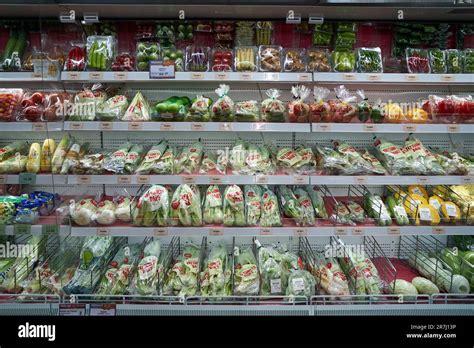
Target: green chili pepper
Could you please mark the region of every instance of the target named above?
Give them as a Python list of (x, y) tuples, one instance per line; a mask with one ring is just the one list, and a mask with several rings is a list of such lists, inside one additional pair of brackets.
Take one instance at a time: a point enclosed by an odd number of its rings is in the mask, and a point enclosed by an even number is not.
[(368, 48), (360, 48), (358, 51), (358, 71), (362, 73), (380, 73), (383, 71), (383, 67), (380, 48), (366, 49)]

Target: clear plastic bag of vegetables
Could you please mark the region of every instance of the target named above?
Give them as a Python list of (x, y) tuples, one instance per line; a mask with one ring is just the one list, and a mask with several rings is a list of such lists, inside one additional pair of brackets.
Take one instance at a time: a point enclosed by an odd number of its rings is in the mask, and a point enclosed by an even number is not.
[(235, 121), (240, 122), (258, 122), (260, 117), (259, 114), (259, 109), (258, 102), (254, 100), (238, 102), (235, 105)]
[(154, 121), (184, 121), (185, 118), (188, 112), (188, 109), (191, 104), (191, 100), (185, 96), (181, 97), (173, 96), (157, 103), (152, 110), (151, 115), (151, 119)]
[(177, 258), (171, 268), (167, 271), (163, 286), (163, 295), (186, 296), (197, 295), (198, 290), (199, 262), (200, 250), (199, 246), (192, 244), (188, 244), (184, 246), (182, 254)]
[(161, 243), (159, 240), (155, 240), (148, 243), (143, 250), (143, 257), (138, 264), (136, 273), (135, 274), (132, 283), (129, 288), (128, 292), (132, 294), (147, 295), (159, 295), (159, 284), (160, 278), (163, 274), (163, 261), (165, 253), (163, 251), (161, 247)]
[(328, 258), (319, 261), (315, 273), (315, 277), (319, 280), (319, 285), (325, 294), (336, 296), (343, 298), (347, 296), (351, 295), (347, 278), (341, 268), (337, 259), (333, 258)]
[(149, 174), (153, 170), (154, 166), (160, 159), (166, 150), (168, 145), (167, 141), (164, 140), (155, 145), (148, 151), (143, 160), (138, 167), (135, 172), (136, 174), (143, 175)]
[(269, 89), (264, 93), (269, 97), (261, 102), (261, 107), (260, 111), (261, 117), (262, 122), (285, 122), (286, 114), (286, 108), (284, 103), (279, 98), (281, 94), (278, 89)]
[(438, 162), (432, 152), (425, 148), (421, 141), (411, 135), (405, 142), (404, 147), (404, 152), (409, 158), (411, 162), (417, 165), (420, 174), (425, 175), (445, 175), (446, 173), (442, 166)]
[(226, 187), (224, 194), (224, 202), (223, 206), (224, 212), (223, 222), (225, 226), (246, 226), (245, 211), (245, 207), (244, 198), (242, 190), (239, 186), (235, 185), (230, 185)]
[(288, 281), (288, 286), (286, 290), (286, 295), (289, 296), (296, 297), (300, 296), (304, 296), (308, 298), (315, 294), (315, 289), (316, 283), (315, 279), (313, 275), (307, 271), (303, 270), (294, 270), (290, 275)]
[(305, 101), (308, 97), (310, 93), (310, 89), (302, 85), (292, 86), (292, 92), (294, 99), (293, 101), (289, 102), (287, 106), (288, 110), (288, 118), (289, 122), (296, 123), (304, 123), (308, 122), (309, 118), (310, 107)]
[(336, 174), (340, 174), (349, 172), (351, 164), (348, 158), (334, 149), (328, 147), (324, 147), (317, 145), (316, 150), (316, 154), (318, 166), (319, 167), (325, 170), (326, 173)]
[(153, 185), (139, 198), (135, 206), (132, 210), (132, 224), (139, 226), (167, 226), (169, 222), (170, 212), (169, 193), (167, 189), (160, 185)]
[(382, 56), (380, 47), (364, 48), (365, 47), (357, 49), (357, 62), (358, 72), (363, 73), (382, 73), (383, 71)]
[(325, 203), (323, 198), (321, 192), (317, 186), (306, 185), (305, 189), (311, 199), (311, 201), (314, 211), (316, 217), (319, 218), (327, 219), (328, 218), (328, 214), (326, 210)]
[(151, 172), (160, 175), (171, 174), (175, 173), (175, 164), (178, 153), (177, 147), (173, 146), (168, 146), (161, 157), (154, 163)]
[(317, 87), (315, 86), (313, 91), (314, 95), (314, 102), (309, 105), (310, 109), (309, 114), (309, 122), (316, 123), (324, 122), (328, 122), (330, 110), (330, 106), (325, 100), (328, 96), (330, 92), (329, 89), (322, 87)]
[(146, 154), (145, 147), (141, 145), (133, 145), (128, 152), (125, 160), (124, 171), (127, 174), (133, 174), (138, 167), (139, 163), (141, 162), (145, 155)]
[(125, 169), (126, 160), (130, 149), (132, 148), (132, 144), (129, 142), (127, 142), (120, 147), (120, 148), (106, 156), (103, 163), (103, 169), (109, 172), (116, 174), (123, 174)]
[(309, 195), (303, 188), (297, 188), (294, 190), (294, 194), (300, 206), (301, 213), (300, 226), (314, 226), (316, 221), (315, 220), (315, 212)]
[(205, 151), (202, 158), (201, 165), (199, 171), (200, 174), (214, 174), (215, 171), (219, 174), (226, 174), (226, 171), (228, 162), (227, 157), (225, 151), (217, 151), (217, 153), (210, 151)]
[(200, 288), (202, 296), (228, 296), (232, 295), (232, 278), (231, 263), (229, 259), (229, 255), (227, 248), (223, 242), (221, 242), (212, 247), (204, 264), (204, 268), (200, 276)]
[(251, 248), (242, 248), (236, 247), (234, 250), (234, 259), (235, 257), (234, 266), (234, 295), (259, 295), (260, 284), (259, 273), (256, 259)]
[(288, 187), (284, 185), (277, 186), (277, 194), (280, 200), (282, 210), (286, 217), (294, 219), (297, 225), (300, 225), (301, 221), (302, 211), (298, 201), (292, 191)]
[(129, 104), (126, 96), (122, 95), (117, 95), (108, 99), (104, 102), (97, 105), (96, 110), (96, 118), (101, 121), (112, 121), (119, 120), (123, 115), (127, 109)]
[(349, 162), (349, 166), (344, 168), (341, 174), (349, 175), (353, 175), (372, 174), (372, 164), (362, 157), (362, 156), (354, 147), (347, 143), (336, 140), (337, 141), (333, 141), (334, 148)]
[(203, 208), (203, 219), (204, 223), (209, 224), (214, 224), (219, 225), (223, 223), (223, 202), (222, 195), (218, 186), (216, 185), (212, 185), (207, 188), (204, 199)]
[(232, 122), (234, 119), (234, 104), (233, 100), (229, 97), (230, 87), (227, 85), (221, 84), (215, 91), (219, 98), (216, 101), (211, 107), (212, 115), (212, 120), (218, 122)]
[(245, 203), (246, 209), (245, 208), (247, 226), (258, 226), (260, 219), (262, 211), (262, 190), (261, 186), (255, 185), (245, 185), (244, 190), (245, 199)]
[(210, 108), (213, 103), (212, 99), (201, 95), (197, 95), (192, 101), (190, 106), (187, 111), (184, 121), (193, 122), (206, 122), (210, 121), (211, 117), (211, 112)]
[(192, 174), (196, 173), (201, 163), (203, 152), (203, 144), (199, 141), (189, 146), (185, 147), (177, 157), (175, 165), (175, 171), (177, 174), (184, 173), (188, 174)]
[(194, 226), (202, 226), (203, 222), (202, 217), (201, 201), (199, 189), (196, 185), (190, 185), (184, 184), (177, 187), (173, 195), (171, 203), (171, 225)]
[(262, 206), (260, 222), (260, 226), (265, 227), (277, 227), (282, 226), (282, 221), (277, 197), (274, 192), (267, 188), (263, 193), (262, 198)]

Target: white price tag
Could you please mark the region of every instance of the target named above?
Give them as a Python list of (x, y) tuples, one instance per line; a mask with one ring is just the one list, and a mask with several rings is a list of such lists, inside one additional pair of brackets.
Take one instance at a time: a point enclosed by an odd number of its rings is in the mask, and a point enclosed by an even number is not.
[(452, 125), (448, 125), (447, 128), (448, 133), (459, 133), (460, 131), (460, 126), (456, 124), (450, 124)]
[(429, 208), (419, 208), (418, 211), (420, 219), (420, 220), (425, 221), (432, 221), (432, 217), (431, 212)]
[(91, 303), (90, 306), (90, 316), (115, 316), (116, 314), (116, 304), (103, 304)]
[(150, 182), (150, 177), (145, 175), (139, 175), (135, 178), (137, 178), (137, 184), (149, 184)]
[(331, 125), (329, 124), (318, 124), (317, 127), (317, 131), (322, 132), (330, 132), (331, 130)]
[(211, 176), (210, 179), (210, 184), (216, 185), (223, 184), (224, 179), (223, 181), (224, 176)]
[(420, 184), (428, 184), (430, 180), (429, 181), (429, 177), (422, 176), (418, 176), (420, 177), (417, 177), (417, 182)]
[(210, 228), (209, 231), (209, 236), (223, 236), (223, 229), (221, 228)]
[(198, 123), (194, 122), (192, 123), (191, 124), (191, 130), (194, 131), (204, 131), (205, 129), (205, 124), (203, 123)]
[(261, 228), (260, 231), (260, 235), (272, 235), (272, 229), (270, 228)]
[(191, 72), (191, 80), (200, 80), (204, 79), (204, 75), (205, 76), (203, 72)]
[(455, 206), (451, 204), (448, 203), (444, 206), (446, 206), (446, 210), (449, 217), (457, 217), (457, 211)]
[(113, 123), (111, 122), (100, 122), (99, 125), (99, 129), (103, 131), (106, 131), (113, 130)]
[(103, 78), (103, 73), (101, 72), (90, 72), (89, 75), (89, 80), (102, 80)]
[(253, 80), (253, 73), (249, 72), (243, 72), (239, 74), (240, 81), (241, 80)]
[(303, 82), (307, 82), (312, 81), (312, 77), (310, 73), (301, 73), (297, 74), (297, 80)]
[(461, 179), (460, 178), (462, 184), (470, 184), (474, 183), (474, 177), (472, 176), (462, 176)]
[(149, 78), (152, 79), (174, 79), (175, 77), (175, 68), (174, 64), (167, 64), (160, 61), (150, 61), (149, 68)]
[(419, 76), (416, 74), (406, 74), (405, 76), (405, 80), (409, 82), (419, 81), (417, 80), (419, 80)]
[(67, 80), (80, 80), (81, 74), (81, 72), (80, 72), (71, 71), (67, 72)]
[(299, 185), (308, 184), (308, 180), (309, 181), (307, 176), (299, 175), (294, 175), (293, 178), (293, 182), (295, 185)]
[(88, 175), (78, 175), (77, 178), (77, 183), (80, 185), (87, 185), (91, 183), (91, 177)]
[(305, 283), (303, 278), (293, 278), (292, 280), (293, 290), (296, 291), (301, 291), (305, 289)]
[(215, 75), (215, 79), (220, 80), (228, 80), (229, 78), (229, 74), (226, 72), (216, 72)]
[(162, 227), (160, 228), (155, 228), (153, 232), (154, 236), (167, 236), (168, 234), (168, 232), (167, 228)]
[(306, 228), (295, 228), (293, 231), (294, 236), (299, 236), (297, 237), (303, 236), (307, 236), (308, 233)]
[(124, 81), (128, 80), (128, 72), (115, 72), (114, 75), (114, 79), (120, 81)]
[(6, 184), (7, 182), (7, 175), (0, 175), (0, 184)]
[(334, 229), (336, 230), (334, 231), (335, 235), (347, 235), (347, 230), (346, 228), (338, 227)]
[(161, 122), (160, 129), (162, 131), (170, 131), (174, 130), (174, 124), (172, 123), (167, 122), (163, 122), (162, 124)]
[(40, 79), (42, 78), (42, 74), (40, 73), (32, 73), (31, 76), (32, 79)]
[(131, 184), (131, 179), (132, 177), (128, 175), (121, 175), (117, 176), (117, 183), (120, 184)]
[(271, 294), (280, 294), (281, 292), (281, 279), (270, 279)]
[(387, 229), (387, 233), (390, 234), (399, 235), (400, 233), (400, 228), (398, 227), (388, 227)]
[(413, 124), (406, 124), (404, 125), (403, 126), (403, 131), (406, 132), (411, 133), (416, 132), (417, 128), (417, 126)]
[(182, 183), (185, 184), (195, 184), (196, 182), (196, 177), (194, 176), (183, 176), (182, 179)]
[(264, 175), (257, 175), (255, 180), (257, 184), (267, 184), (268, 182), (268, 176)]
[(370, 81), (377, 81), (381, 79), (381, 74), (367, 74), (367, 80)]
[(441, 80), (445, 82), (451, 82), (455, 81), (455, 75), (449, 74), (442, 74), (441, 76)]
[(59, 304), (59, 316), (84, 316), (85, 314), (86, 308), (85, 304), (76, 304), (73, 303), (69, 304)]
[(98, 227), (96, 231), (96, 235), (99, 236), (110, 236), (110, 229), (105, 227)]
[(356, 75), (353, 73), (344, 73), (343, 75), (343, 79), (346, 80), (356, 80)]
[(138, 122), (129, 122), (128, 125), (128, 130), (136, 131), (138, 130), (142, 130), (142, 123)]
[(219, 126), (219, 130), (222, 131), (232, 131), (232, 124), (230, 123), (220, 123)]
[(265, 73), (265, 80), (268, 81), (279, 81), (280, 79), (280, 74), (278, 73)]
[(32, 131), (45, 131), (46, 129), (46, 124), (44, 123), (33, 123), (32, 126)]
[(258, 131), (264, 131), (266, 128), (266, 124), (264, 123), (255, 123), (251, 126), (253, 126), (253, 130)]
[(364, 124), (363, 127), (364, 132), (376, 132), (376, 128), (377, 128), (375, 124)]
[(367, 184), (367, 177), (365, 176), (354, 176), (354, 184)]
[(445, 228), (443, 227), (433, 227), (432, 230), (432, 234), (445, 234), (446, 232)]
[(83, 128), (83, 123), (81, 122), (71, 122), (70, 125), (70, 129), (73, 130), (82, 130)]
[(356, 228), (353, 228), (352, 230), (352, 234), (355, 235), (364, 235), (365, 231), (365, 229), (360, 227)]

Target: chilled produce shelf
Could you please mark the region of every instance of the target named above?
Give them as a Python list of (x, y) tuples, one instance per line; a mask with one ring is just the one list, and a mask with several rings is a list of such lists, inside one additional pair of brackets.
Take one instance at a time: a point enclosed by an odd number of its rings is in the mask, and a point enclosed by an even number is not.
[(465, 176), (393, 176), (387, 175), (383, 176), (341, 176), (322, 175), (318, 176), (310, 176), (310, 183), (314, 185), (356, 185), (360, 184), (367, 185), (394, 185), (392, 184), (405, 185), (417, 184), (424, 185), (447, 185), (470, 184), (474, 183), (474, 177), (469, 175)]
[(67, 175), (38, 174), (30, 173), (20, 173), (22, 174), (10, 175), (0, 175), (0, 184), (14, 184), (37, 185), (62, 185), (67, 184)]
[(91, 131), (164, 131), (168, 132), (187, 131), (199, 132), (199, 131), (222, 132), (230, 132), (234, 131), (239, 132), (311, 132), (310, 124), (280, 123), (254, 123), (244, 122), (240, 123), (220, 122), (80, 122), (66, 121), (64, 124), (64, 130)]
[(471, 226), (448, 226), (444, 225), (432, 226), (398, 226), (394, 225), (389, 227), (367, 226), (344, 226), (334, 227), (330, 226), (318, 227), (272, 227), (268, 228), (260, 227), (214, 227), (210, 226), (204, 227), (139, 227), (138, 226), (119, 226), (71, 227), (71, 235), (76, 236), (83, 236), (106, 235), (119, 237), (120, 236), (154, 237), (161, 236), (283, 236), (293, 236), (298, 237), (302, 236), (315, 237), (342, 236), (389, 236), (412, 235), (474, 235), (474, 228)]
[(311, 132), (324, 133), (332, 132), (337, 133), (403, 133), (424, 133), (428, 134), (435, 133), (440, 133), (444, 134), (449, 133), (474, 133), (474, 125), (470, 124), (386, 124), (376, 124), (372, 123), (368, 124), (361, 124), (353, 123), (349, 124), (345, 123), (312, 123), (311, 128)]
[(63, 122), (2, 122), (0, 125), (0, 132), (38, 132), (45, 131), (43, 132), (50, 131), (63, 131)]
[(36, 82), (49, 81), (53, 82), (55, 81), (59, 81), (59, 78), (43, 78), (42, 74), (40, 73), (28, 72), (0, 72), (0, 82)]
[(448, 85), (465, 85), (472, 84), (473, 78), (471, 74), (413, 74), (391, 73), (373, 73), (369, 74), (348, 72), (349, 73), (340, 73), (332, 72), (326, 73), (318, 72), (313, 74), (313, 81), (317, 83), (319, 82), (332, 83), (371, 83), (408, 84), (425, 84)]

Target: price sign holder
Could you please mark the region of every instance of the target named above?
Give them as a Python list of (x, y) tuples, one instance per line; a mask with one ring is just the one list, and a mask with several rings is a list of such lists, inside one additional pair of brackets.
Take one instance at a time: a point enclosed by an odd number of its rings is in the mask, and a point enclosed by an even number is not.
[(152, 79), (174, 79), (175, 77), (175, 67), (173, 62), (171, 61), (167, 62), (159, 61), (150, 61), (149, 70), (149, 78)]

